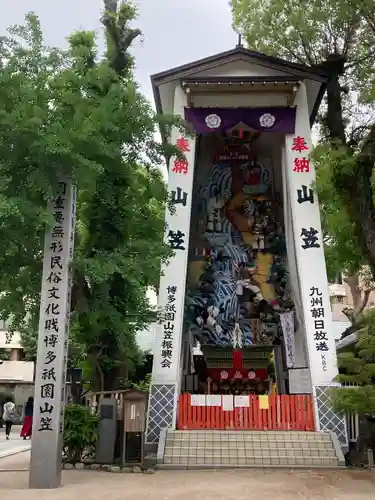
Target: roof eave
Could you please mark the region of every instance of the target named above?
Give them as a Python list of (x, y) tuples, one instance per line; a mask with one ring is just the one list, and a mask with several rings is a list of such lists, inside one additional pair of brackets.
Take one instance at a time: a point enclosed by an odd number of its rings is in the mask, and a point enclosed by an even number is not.
[(151, 80), (157, 114), (163, 114), (160, 96), (159, 87), (166, 79), (170, 80), (174, 76), (179, 80), (179, 74), (183, 72), (190, 71), (205, 65), (221, 61), (232, 56), (240, 55), (257, 60), (264, 65), (278, 66), (282, 70), (300, 73), (293, 75), (297, 78), (311, 79), (321, 83), (320, 89), (312, 111), (310, 115), (310, 124), (311, 128), (314, 123), (330, 77), (328, 72), (321, 68), (315, 68), (299, 63), (293, 63), (271, 56), (256, 52), (251, 51), (242, 47), (236, 47), (236, 48), (183, 65), (161, 72), (151, 75)]
[(278, 66), (290, 72), (296, 71), (297, 72), (304, 73), (306, 78), (314, 79), (318, 81), (328, 81), (329, 77), (329, 73), (323, 69), (312, 67), (299, 63), (294, 63), (283, 60), (273, 56), (269, 56), (264, 54), (246, 49), (243, 47), (236, 47), (236, 48), (207, 57), (196, 61), (172, 68), (162, 72), (157, 73), (151, 76), (151, 81), (163, 80), (174, 76), (182, 72), (194, 70), (196, 68), (207, 64), (211, 64), (232, 56), (240, 55), (258, 60), (264, 64)]
[[(324, 83), (322, 83), (316, 100), (314, 106), (310, 115), (310, 128), (314, 125), (317, 115), (319, 109), (326, 90), (327, 85)], [(158, 115), (163, 113), (160, 96), (159, 87), (152, 82), (153, 94), (154, 95), (155, 107)]]

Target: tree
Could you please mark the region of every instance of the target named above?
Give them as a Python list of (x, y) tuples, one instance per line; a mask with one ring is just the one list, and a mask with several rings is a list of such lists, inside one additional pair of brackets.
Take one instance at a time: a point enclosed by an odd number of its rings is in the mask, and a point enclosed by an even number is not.
[[(171, 251), (163, 242), (165, 205), (167, 193), (159, 168), (164, 160), (163, 154), (176, 154), (176, 149), (169, 145), (162, 146), (154, 141), (154, 134), (159, 120), (139, 90), (132, 74), (132, 60), (128, 52), (129, 45), (140, 32), (129, 27), (135, 15), (134, 8), (123, 2), (118, 6), (117, 0), (106, 0), (103, 20), (107, 37), (107, 53), (103, 59), (98, 56), (94, 34), (90, 32), (77, 32), (69, 37), (69, 50), (65, 51), (45, 47), (39, 21), (33, 13), (26, 16), (26, 25), (10, 28), (9, 37), (2, 40), (0, 47), (0, 152), (2, 160), (0, 166), (0, 316), (5, 319), (10, 318), (10, 331), (19, 330), (31, 356), (37, 330), (45, 224), (51, 224), (51, 215), (46, 211), (47, 199), (52, 195), (60, 172), (72, 175), (78, 189), (77, 206), (77, 222), (72, 296), (71, 349), (91, 365), (99, 389), (118, 388), (119, 380), (127, 375), (140, 356), (134, 333), (156, 317), (146, 298), (147, 287), (157, 285), (161, 262), (169, 257)], [(163, 126), (174, 123), (170, 118)]]
[(375, 51), (374, 8), (371, 2), (343, 2), (339, 0), (294, 0), (286, 4), (277, 0), (268, 0), (262, 3), (251, 0), (231, 0), (235, 28), (243, 32), (250, 48), (312, 66), (325, 68), (330, 75), (323, 112), (319, 116), (321, 142), (315, 153), (317, 168), (317, 189), (321, 206), (322, 221), (329, 274), (333, 277), (339, 272), (345, 271), (356, 300), (354, 311), (347, 311), (351, 321), (356, 321), (367, 302), (370, 287), (359, 289), (360, 275), (367, 264), (366, 275), (375, 271), (375, 211), (372, 201), (371, 175), (375, 150), (375, 118), (373, 110), (373, 95), (374, 72), (372, 62)]
[(350, 460), (353, 464), (358, 465), (363, 461), (365, 453), (370, 446), (375, 451), (375, 387), (374, 383), (375, 377), (375, 329), (374, 325), (375, 311), (367, 311), (357, 323), (358, 330), (356, 343), (345, 352), (339, 353), (338, 358), (340, 373), (338, 379), (345, 386), (338, 389), (334, 389), (333, 393), (334, 405), (339, 410), (349, 412), (357, 412), (361, 415), (360, 436), (356, 448), (350, 452)]
[(344, 307), (343, 312), (352, 324), (356, 323), (368, 303), (370, 294), (374, 287), (373, 275), (364, 256), (355, 234), (355, 224), (349, 218), (347, 212), (335, 190), (327, 171), (323, 168), (317, 172), (319, 194), (320, 206), (325, 253), (329, 282), (335, 282), (339, 276), (348, 284), (353, 301), (353, 307)]
[(326, 125), (331, 137), (340, 139), (345, 142), (345, 124), (342, 118), (342, 92), (346, 93), (349, 89), (342, 85), (343, 79), (358, 83), (363, 87), (362, 70), (368, 74), (374, 52), (374, 30), (370, 28), (373, 6), (353, 1), (348, 3), (337, 0), (294, 0), (287, 5), (279, 0), (267, 0), (261, 4), (254, 0), (231, 0), (235, 28), (243, 32), (249, 47), (264, 53), (277, 56), (295, 62), (324, 67), (331, 75), (327, 90), (327, 108)]

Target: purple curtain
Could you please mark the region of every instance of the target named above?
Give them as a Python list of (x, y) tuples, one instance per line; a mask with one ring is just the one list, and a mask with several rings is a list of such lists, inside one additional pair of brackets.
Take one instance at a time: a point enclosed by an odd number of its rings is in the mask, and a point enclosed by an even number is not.
[(185, 108), (185, 118), (193, 127), (197, 133), (205, 135), (210, 133), (229, 129), (241, 122), (251, 128), (257, 130), (264, 132), (273, 132), (287, 134), (293, 134), (295, 130), (296, 109), (287, 107), (280, 107), (276, 108)]

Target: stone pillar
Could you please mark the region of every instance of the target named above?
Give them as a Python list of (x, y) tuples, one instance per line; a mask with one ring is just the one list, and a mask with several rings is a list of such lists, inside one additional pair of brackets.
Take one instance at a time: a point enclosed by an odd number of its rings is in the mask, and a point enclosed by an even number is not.
[(70, 308), (70, 297), (71, 283), (70, 262), (73, 256), (76, 199), (75, 188), (71, 182), (61, 182), (56, 197), (50, 204), (50, 210), (54, 218), (54, 223), (51, 229), (46, 232), (41, 293), (37, 357), (35, 376), (34, 410), (30, 470), (30, 487), (41, 489), (58, 488), (61, 484), (62, 442), (67, 354)]
[[(152, 380), (150, 390), (147, 425), (146, 444), (150, 445), (158, 443), (161, 428), (174, 428), (176, 424), (177, 406), (177, 400), (180, 388), (181, 374), (181, 352), (183, 328), (184, 306), (191, 212), (195, 159), (195, 139), (186, 137), (175, 127), (172, 132), (171, 142), (181, 150), (185, 156), (185, 160), (172, 158), (169, 165), (168, 188), (169, 194), (174, 206), (173, 213), (167, 207), (166, 216), (166, 240), (172, 247), (174, 254), (167, 265), (163, 266), (160, 284), (158, 302), (158, 306), (162, 313), (162, 321), (156, 325), (156, 331), (153, 356), (153, 365)], [(186, 104), (186, 96), (179, 84), (175, 89), (174, 102), (174, 114), (184, 118), (184, 108)]]
[(310, 124), (305, 85), (301, 84), (296, 99), (297, 111), (295, 133), (285, 136), (284, 171), (287, 192), (290, 204), (295, 253), (301, 298), (301, 305), (309, 367), (315, 403), (317, 429), (335, 431), (343, 447), (347, 445), (347, 436), (345, 419), (333, 411), (330, 399), (330, 387), (336, 385), (334, 380), (338, 373), (335, 343), (332, 326), (332, 317), (324, 252), (318, 199), (313, 186), (315, 179), (315, 167), (310, 158), (312, 148)]

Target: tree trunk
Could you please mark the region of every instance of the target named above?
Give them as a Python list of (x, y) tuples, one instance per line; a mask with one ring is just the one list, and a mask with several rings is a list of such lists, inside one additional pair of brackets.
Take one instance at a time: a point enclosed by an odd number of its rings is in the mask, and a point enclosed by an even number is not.
[(370, 293), (370, 290), (362, 290), (359, 283), (359, 278), (358, 274), (354, 274), (345, 278), (345, 282), (349, 285), (351, 294), (353, 301), (353, 307), (344, 308), (342, 312), (344, 313), (353, 325), (357, 320), (359, 316), (367, 305)]
[(331, 141), (332, 140), (337, 140), (344, 144), (346, 143), (345, 128), (342, 111), (342, 98), (341, 85), (339, 79), (344, 72), (344, 67), (346, 62), (346, 58), (339, 54), (330, 54), (324, 62), (320, 66), (330, 73), (331, 77), (327, 85), (327, 110), (326, 123)]
[(368, 464), (368, 456), (367, 451), (370, 447), (375, 452), (375, 424), (372, 420), (362, 416), (360, 419), (359, 431), (359, 435), (357, 441), (355, 445), (349, 452), (346, 457), (347, 463), (352, 466), (357, 467), (362, 467)]
[(111, 391), (120, 390), (120, 381), (121, 377), (120, 368), (119, 366), (115, 366), (110, 369), (111, 370), (106, 370), (104, 373), (104, 390), (107, 391)]
[(330, 80), (327, 85), (327, 127), (329, 131), (330, 138), (334, 140), (339, 140), (342, 144), (346, 144), (345, 127), (342, 112), (341, 87), (339, 80), (339, 75), (335, 74)]
[(100, 360), (98, 359), (96, 362), (96, 371), (98, 375), (99, 382), (100, 392), (105, 390), (105, 377), (102, 368), (100, 364)]

